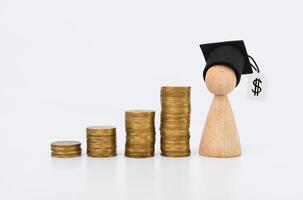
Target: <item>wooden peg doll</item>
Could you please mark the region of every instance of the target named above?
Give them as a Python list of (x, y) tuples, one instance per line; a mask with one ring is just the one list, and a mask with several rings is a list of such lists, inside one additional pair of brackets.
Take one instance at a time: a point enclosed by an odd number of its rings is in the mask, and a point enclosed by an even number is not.
[(243, 41), (227, 41), (229, 42), (211, 43), (199, 45), (201, 48), (206, 61), (206, 65), (203, 72), (203, 76), (208, 89), (214, 96), (204, 127), (200, 144), (199, 153), (204, 156), (213, 157), (218, 157), (223, 158), (241, 156), (241, 147), (235, 120), (233, 114), (232, 109), (227, 96), (239, 83), (242, 74), (248, 74), (252, 73), (251, 65), (247, 54), (245, 46)]

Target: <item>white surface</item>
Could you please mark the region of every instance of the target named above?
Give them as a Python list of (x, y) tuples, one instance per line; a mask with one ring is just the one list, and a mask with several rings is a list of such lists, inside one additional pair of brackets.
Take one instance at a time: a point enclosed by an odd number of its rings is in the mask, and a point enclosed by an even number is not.
[[(165, 1), (161, 0), (145, 1), (86, 1), (64, 0), (42, 1), (0, 0), (0, 7), (0, 166), (0, 199), (133, 199), (254, 199), (302, 199), (303, 158), (302, 151), (302, 60), (303, 30), (300, 21), (303, 17), (301, 1), (287, 1), (282, 3), (277, 1)], [(230, 96), (237, 122), (243, 149), (243, 156), (235, 159), (212, 159), (198, 156), (197, 151), (203, 125), (212, 97), (203, 84), (202, 71), (205, 62), (198, 45), (202, 43), (244, 38), (250, 55), (254, 57), (269, 80), (268, 100), (264, 103), (246, 100), (246, 87), (247, 77), (243, 76), (240, 84)], [(157, 156), (150, 159), (128, 159), (123, 156), (124, 144), (124, 111), (128, 109), (153, 109), (157, 111), (157, 127), (159, 127), (160, 86), (171, 85), (192, 85), (192, 102), (191, 145), (193, 157), (178, 159), (159, 157), (159, 140), (157, 140)], [(78, 159), (54, 159), (50, 157), (50, 142), (61, 139), (79, 140), (85, 145), (85, 127), (94, 124), (118, 126), (118, 157), (110, 159), (91, 159), (84, 156)]]

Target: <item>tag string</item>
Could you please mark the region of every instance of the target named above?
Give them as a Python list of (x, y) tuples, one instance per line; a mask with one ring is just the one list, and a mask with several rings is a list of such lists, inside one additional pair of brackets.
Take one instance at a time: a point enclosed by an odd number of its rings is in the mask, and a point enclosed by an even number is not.
[(254, 64), (254, 65), (250, 63), (250, 66), (256, 71), (257, 71), (258, 74), (260, 71), (258, 66), (256, 62), (253, 58), (253, 56), (252, 58), (249, 54), (248, 57), (248, 58), (252, 60)]

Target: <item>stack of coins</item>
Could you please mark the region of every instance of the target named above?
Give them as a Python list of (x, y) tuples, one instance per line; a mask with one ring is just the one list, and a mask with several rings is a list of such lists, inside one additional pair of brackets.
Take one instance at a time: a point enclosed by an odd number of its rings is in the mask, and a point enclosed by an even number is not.
[(190, 87), (161, 87), (161, 124), (160, 128), (161, 134), (161, 155), (171, 157), (184, 157), (190, 155), (190, 143), (189, 145), (190, 134), (189, 130), (190, 124), (190, 114), (191, 110), (190, 99)]
[(155, 116), (155, 111), (143, 110), (131, 110), (125, 112), (125, 119), (126, 137), (125, 152), (125, 156), (129, 157), (138, 158), (143, 158), (150, 157), (154, 156), (155, 133), (155, 128), (154, 124)]
[(51, 143), (51, 154), (53, 157), (64, 158), (69, 158), (81, 156), (81, 151), (82, 153), (81, 147), (81, 143), (77, 141), (58, 141)]
[(87, 127), (86, 132), (87, 130), (87, 155), (91, 157), (110, 157), (115, 156), (117, 155), (116, 150), (116, 128), (111, 126), (90, 126), (92, 127)]

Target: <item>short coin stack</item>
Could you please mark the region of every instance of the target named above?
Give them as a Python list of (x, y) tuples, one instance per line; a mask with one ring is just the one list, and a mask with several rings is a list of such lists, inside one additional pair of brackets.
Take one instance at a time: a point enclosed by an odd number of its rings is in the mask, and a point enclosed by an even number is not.
[(51, 153), (52, 157), (65, 158), (69, 158), (81, 156), (81, 151), (82, 153), (81, 147), (81, 143), (77, 141), (58, 141), (51, 143)]
[(87, 136), (87, 155), (91, 157), (110, 157), (115, 156), (117, 155), (116, 150), (116, 128), (112, 126), (91, 126), (86, 128)]
[(161, 124), (160, 128), (161, 134), (161, 155), (171, 157), (184, 157), (190, 155), (190, 149), (189, 145), (190, 134), (189, 130), (190, 124), (190, 114), (191, 110), (190, 99), (190, 87), (161, 87)]
[(154, 156), (155, 133), (155, 128), (154, 124), (155, 116), (155, 111), (143, 110), (131, 110), (125, 112), (125, 119), (126, 137), (125, 152), (125, 156), (129, 157), (138, 158), (143, 158), (150, 157)]

